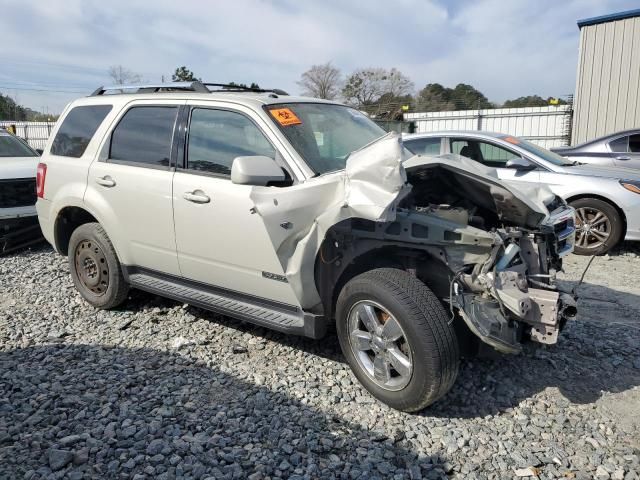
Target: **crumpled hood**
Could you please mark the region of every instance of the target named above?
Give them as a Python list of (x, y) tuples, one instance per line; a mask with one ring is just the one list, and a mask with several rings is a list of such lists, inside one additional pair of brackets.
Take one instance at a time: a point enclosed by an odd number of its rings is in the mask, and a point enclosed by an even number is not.
[(640, 170), (631, 168), (612, 166), (599, 165), (581, 164), (583, 165), (578, 165), (563, 167), (563, 173), (574, 175), (582, 175), (601, 178), (611, 178), (616, 179), (640, 181)]
[(555, 198), (555, 194), (546, 186), (536, 186), (524, 184), (520, 182), (499, 179), (496, 169), (486, 166), (462, 156), (453, 154), (447, 154), (433, 157), (416, 155), (403, 162), (405, 169), (409, 172), (423, 168), (443, 168), (455, 174), (463, 176), (485, 185), (488, 189), (493, 199), (498, 215), (505, 220), (513, 222), (518, 225), (535, 228), (550, 214), (546, 206)]
[(41, 157), (0, 157), (0, 180), (30, 178), (35, 178), (38, 164)]

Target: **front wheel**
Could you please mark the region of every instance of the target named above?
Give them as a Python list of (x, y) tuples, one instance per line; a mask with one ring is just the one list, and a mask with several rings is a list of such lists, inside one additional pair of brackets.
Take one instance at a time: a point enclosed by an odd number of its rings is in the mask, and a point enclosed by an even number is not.
[(620, 215), (614, 206), (604, 201), (593, 198), (582, 198), (569, 203), (576, 211), (576, 238), (574, 252), (579, 255), (598, 255), (605, 254), (620, 241), (623, 231), (623, 224)]
[(358, 381), (374, 396), (394, 409), (410, 412), (421, 410), (443, 396), (453, 385), (458, 372), (459, 354), (457, 339), (446, 312), (437, 298), (429, 288), (417, 278), (402, 270), (386, 268), (380, 268), (364, 273), (353, 278), (345, 285), (338, 298), (336, 313), (338, 337), (343, 352)]

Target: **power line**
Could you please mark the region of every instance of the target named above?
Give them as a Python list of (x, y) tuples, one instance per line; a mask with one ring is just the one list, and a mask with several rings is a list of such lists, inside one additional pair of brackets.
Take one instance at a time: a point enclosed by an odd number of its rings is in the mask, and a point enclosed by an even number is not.
[(0, 85), (0, 88), (7, 90), (31, 91), (47, 92), (60, 93), (68, 93), (72, 94), (75, 93), (86, 93), (90, 92), (91, 88), (84, 90), (61, 90), (42, 88), (32, 88), (18, 87), (7, 85)]

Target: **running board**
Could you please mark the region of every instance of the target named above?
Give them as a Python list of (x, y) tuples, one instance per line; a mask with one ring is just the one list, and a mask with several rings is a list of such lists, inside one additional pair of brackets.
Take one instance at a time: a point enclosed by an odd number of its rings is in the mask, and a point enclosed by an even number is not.
[(231, 292), (177, 277), (169, 276), (156, 272), (144, 271), (134, 267), (123, 267), (128, 282), (132, 287), (189, 304), (224, 315), (282, 332), (318, 339), (323, 337), (326, 332), (326, 323), (323, 316), (306, 313), (294, 306), (279, 304), (270, 301), (247, 296), (236, 292)]

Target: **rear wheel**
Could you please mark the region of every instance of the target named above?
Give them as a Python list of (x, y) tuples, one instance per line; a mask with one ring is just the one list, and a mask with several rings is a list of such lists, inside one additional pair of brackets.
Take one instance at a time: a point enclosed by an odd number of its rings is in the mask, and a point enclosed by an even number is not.
[(442, 397), (452, 386), (457, 375), (459, 359), (457, 339), (443, 306), (427, 286), (409, 273), (397, 269), (381, 268), (356, 276), (346, 284), (338, 298), (336, 313), (338, 336), (342, 350), (355, 375), (363, 386), (376, 398), (396, 409), (410, 412), (420, 410)]
[(71, 236), (69, 244), (68, 257), (71, 276), (78, 291), (90, 304), (97, 308), (108, 309), (116, 307), (122, 303), (127, 297), (129, 288), (123, 276), (120, 264), (112, 244), (102, 227), (97, 223), (87, 223), (78, 227)]
[(581, 255), (600, 255), (607, 252), (620, 241), (623, 230), (622, 220), (616, 208), (604, 201), (592, 198), (582, 198), (569, 203), (576, 211), (576, 234), (575, 253)]

